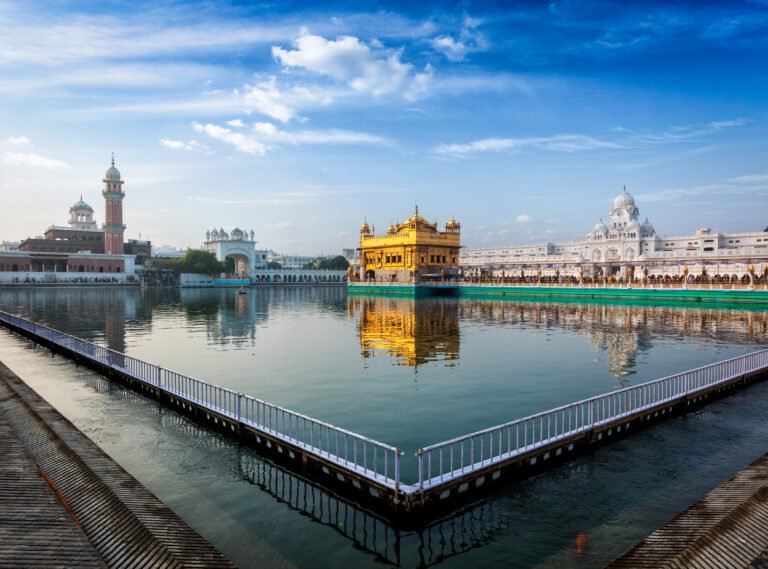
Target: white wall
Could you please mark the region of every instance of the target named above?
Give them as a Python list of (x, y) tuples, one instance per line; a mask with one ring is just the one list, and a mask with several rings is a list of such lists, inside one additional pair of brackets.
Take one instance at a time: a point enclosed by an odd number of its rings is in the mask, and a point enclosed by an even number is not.
[(124, 273), (72, 272), (30, 272), (22, 271), (16, 272), (0, 271), (0, 284), (11, 284), (15, 283), (24, 284), (27, 278), (34, 279), (36, 283), (46, 283), (51, 284), (113, 282), (121, 283), (140, 282), (137, 276)]

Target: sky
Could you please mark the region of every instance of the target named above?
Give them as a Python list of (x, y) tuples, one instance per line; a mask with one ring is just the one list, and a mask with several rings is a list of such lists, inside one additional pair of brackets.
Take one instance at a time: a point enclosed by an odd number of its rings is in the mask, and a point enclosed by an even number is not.
[(462, 245), (472, 247), (581, 240), (607, 214), (624, 184), (660, 235), (688, 235), (701, 226), (726, 232), (761, 231), (768, 225), (768, 1), (690, 2), (375, 2), (231, 2), (0, 0), (0, 240), (17, 240), (40, 234), (50, 225), (65, 225), (69, 207), (82, 196), (103, 223), (102, 181), (113, 151), (124, 181), (126, 238), (151, 239), (154, 245), (198, 248), (208, 228), (253, 228), (259, 247), (286, 254), (333, 255), (356, 245), (364, 218), (379, 232), (411, 215), (417, 203), (422, 215), (443, 225), (453, 214), (462, 224)]

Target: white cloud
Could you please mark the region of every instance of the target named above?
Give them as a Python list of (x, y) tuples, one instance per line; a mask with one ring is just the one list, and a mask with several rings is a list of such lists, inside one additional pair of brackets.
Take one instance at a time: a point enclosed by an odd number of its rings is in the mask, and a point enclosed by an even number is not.
[(399, 92), (408, 92), (414, 79), (425, 83), (426, 76), (431, 74), (431, 70), (425, 70), (420, 79), (416, 79), (420, 74), (413, 73), (413, 64), (401, 62), (403, 49), (385, 49), (378, 40), (366, 45), (355, 36), (342, 36), (334, 40), (328, 40), (321, 36), (311, 34), (303, 28), (301, 34), (294, 42), (295, 50), (287, 50), (276, 46), (272, 47), (272, 54), (284, 67), (304, 69), (345, 83), (355, 91), (379, 96)]
[(257, 154), (262, 155), (266, 153), (268, 147), (257, 140), (253, 138), (220, 126), (208, 123), (206, 124), (193, 123), (193, 127), (196, 132), (203, 133), (213, 138), (232, 145), (239, 151), (248, 154)]
[(512, 152), (530, 150), (542, 150), (560, 152), (572, 152), (590, 150), (623, 148), (620, 144), (609, 141), (602, 141), (586, 135), (568, 134), (561, 134), (548, 137), (506, 138), (495, 138), (483, 139), (464, 144), (441, 144), (432, 150), (435, 155), (442, 156), (465, 157), (472, 154), (487, 152)]
[(521, 214), (516, 217), (515, 221), (519, 224), (531, 224), (535, 223), (535, 222), (534, 218), (530, 215), (526, 214)]
[(252, 86), (248, 85), (245, 86), (243, 98), (248, 111), (254, 110), (271, 117), (282, 122), (287, 122), (296, 115), (296, 110), (285, 104), (283, 96), (277, 86), (277, 82), (276, 77), (272, 76), (267, 80)]
[(267, 122), (255, 122), (250, 133), (238, 132), (217, 125), (193, 123), (193, 128), (198, 132), (202, 132), (216, 139), (232, 144), (241, 152), (264, 154), (269, 150), (273, 150), (276, 143), (283, 143), (295, 145), (312, 144), (372, 144), (385, 145), (390, 143), (386, 139), (366, 133), (336, 129), (322, 130), (302, 130), (291, 132), (278, 129), (274, 124)]
[(764, 182), (768, 181), (768, 174), (761, 175), (749, 175), (732, 178), (731, 180), (736, 182), (743, 183), (753, 183)]
[(235, 120), (230, 120), (225, 123), (229, 126), (238, 128), (242, 128), (245, 126), (244, 125), (241, 119), (233, 119)]
[(462, 24), (461, 29), (457, 38), (450, 35), (443, 35), (433, 38), (430, 43), (433, 49), (446, 57), (449, 61), (456, 62), (463, 61), (469, 53), (473, 52), (484, 51), (488, 48), (488, 43), (483, 34), (477, 31), (481, 21), (465, 15)]
[(3, 164), (11, 166), (26, 166), (51, 170), (64, 169), (69, 169), (70, 167), (65, 161), (48, 158), (32, 153), (19, 153), (5, 152), (2, 161)]
[(368, 133), (336, 129), (320, 130), (302, 130), (293, 132), (281, 131), (272, 123), (258, 122), (253, 124), (253, 130), (257, 137), (265, 140), (295, 144), (389, 144), (386, 139)]
[(747, 119), (740, 118), (732, 120), (713, 121), (706, 124), (682, 125), (673, 126), (662, 132), (658, 133), (639, 133), (629, 138), (633, 141), (647, 143), (683, 142), (692, 139), (716, 133), (725, 129), (742, 126), (748, 123)]
[(193, 151), (197, 150), (206, 149), (206, 147), (195, 140), (186, 141), (164, 138), (159, 141), (163, 146), (176, 150), (180, 150)]
[(4, 142), (11, 145), (16, 146), (20, 146), (27, 145), (31, 144), (31, 140), (26, 136), (22, 136), (14, 137), (12, 136), (7, 138)]

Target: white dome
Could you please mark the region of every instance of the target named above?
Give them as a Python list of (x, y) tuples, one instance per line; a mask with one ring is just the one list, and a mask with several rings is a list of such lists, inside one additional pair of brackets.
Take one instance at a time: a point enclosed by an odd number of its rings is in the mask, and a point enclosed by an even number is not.
[(651, 223), (646, 218), (645, 222), (642, 224), (641, 229), (641, 234), (644, 236), (651, 236), (655, 234), (655, 230)]
[(627, 192), (625, 184), (623, 191), (614, 199), (613, 206), (614, 209), (623, 208), (636, 205), (635, 204), (634, 198)]
[(81, 196), (81, 199), (77, 202), (71, 206), (70, 211), (86, 211), (92, 213), (94, 212), (93, 208), (90, 205), (83, 201)]
[(607, 226), (603, 223), (602, 218), (595, 226), (594, 230), (592, 231), (595, 233), (606, 233), (608, 230)]
[(105, 179), (109, 181), (120, 181), (121, 176), (120, 173), (115, 166), (114, 157), (113, 154), (110, 168), (106, 172)]

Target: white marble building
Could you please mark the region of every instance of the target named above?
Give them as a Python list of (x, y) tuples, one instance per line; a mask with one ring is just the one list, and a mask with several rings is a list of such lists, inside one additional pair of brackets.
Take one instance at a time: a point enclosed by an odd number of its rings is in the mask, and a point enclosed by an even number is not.
[(238, 276), (253, 277), (257, 270), (266, 268), (267, 262), (267, 252), (255, 249), (254, 230), (249, 232), (236, 227), (229, 233), (222, 228), (206, 231), (203, 249), (215, 254), (218, 260), (223, 262), (227, 257), (232, 257), (235, 262), (235, 271)]
[(486, 248), (465, 248), (460, 255), (460, 262), (465, 275), (487, 275), (516, 277), (523, 273), (528, 276), (536, 275), (540, 268), (542, 276), (578, 277), (581, 268), (585, 278), (600, 275), (626, 278), (627, 267), (632, 267), (636, 279), (646, 275), (657, 278), (680, 277), (688, 268), (689, 280), (705, 274), (710, 277), (748, 278), (748, 268), (751, 263), (755, 269), (755, 276), (761, 276), (768, 266), (768, 232), (722, 233), (705, 228), (697, 229), (693, 235), (660, 237), (648, 219), (640, 223), (639, 210), (625, 186), (623, 190), (614, 200), (607, 223), (601, 219), (583, 241), (567, 243), (547, 243)]

